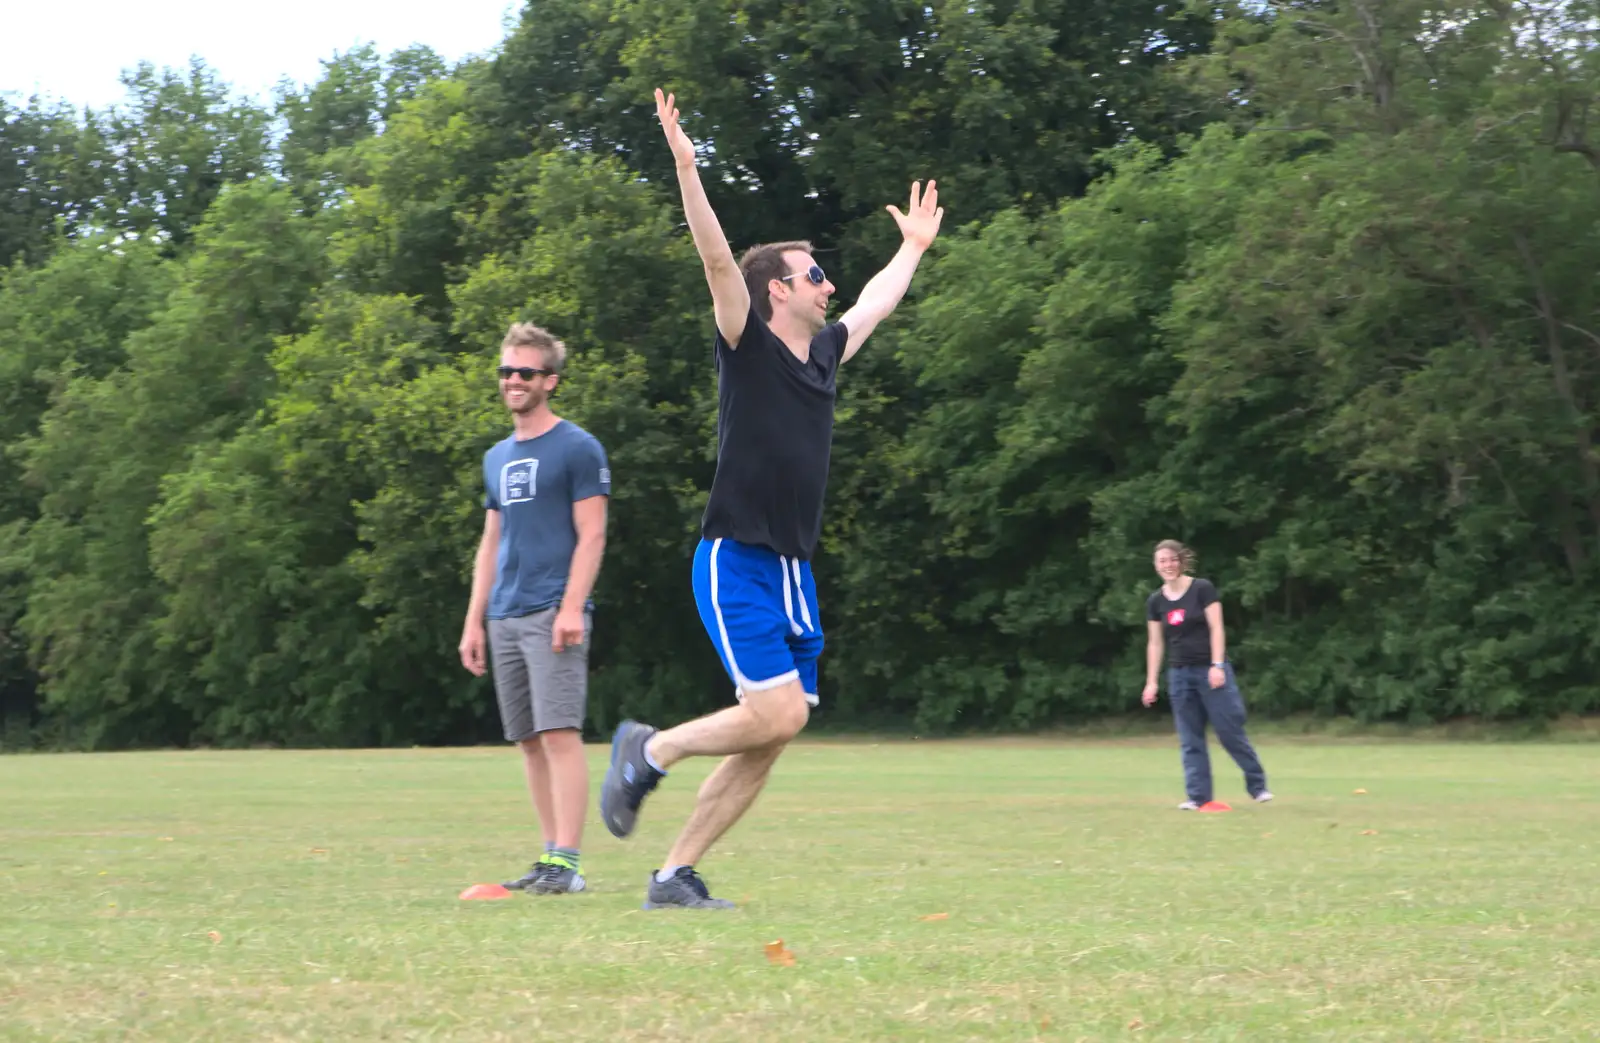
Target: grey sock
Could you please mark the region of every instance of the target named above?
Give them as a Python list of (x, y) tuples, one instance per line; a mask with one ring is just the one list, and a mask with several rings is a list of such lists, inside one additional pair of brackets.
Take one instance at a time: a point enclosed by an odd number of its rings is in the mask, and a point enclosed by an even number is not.
[(566, 860), (576, 871), (580, 866), (580, 853), (578, 849), (572, 848), (555, 847), (551, 850), (550, 854), (554, 856), (558, 856)]

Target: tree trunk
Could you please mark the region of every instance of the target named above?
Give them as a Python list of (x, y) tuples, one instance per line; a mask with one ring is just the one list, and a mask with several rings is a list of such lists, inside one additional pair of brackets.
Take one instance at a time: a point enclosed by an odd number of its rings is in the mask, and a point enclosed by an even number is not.
[(1543, 321), (1553, 382), (1558, 395), (1567, 408), (1573, 426), (1584, 497), (1594, 529), (1590, 537), (1600, 541), (1600, 470), (1596, 463), (1589, 420), (1574, 391), (1562, 341), (1560, 322), (1528, 240), (1522, 233), (1518, 232), (1513, 236), (1535, 290), (1538, 311)]

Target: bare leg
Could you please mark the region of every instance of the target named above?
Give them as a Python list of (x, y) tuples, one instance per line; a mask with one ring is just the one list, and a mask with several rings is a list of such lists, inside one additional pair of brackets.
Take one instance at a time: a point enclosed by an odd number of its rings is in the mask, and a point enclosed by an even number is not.
[[(605, 777), (600, 801), (602, 818), (610, 832), (621, 839), (633, 833), (639, 806), (667, 769), (688, 756), (726, 756), (766, 750), (764, 767), (761, 757), (742, 759), (712, 774), (723, 781), (731, 774), (734, 782), (720, 781), (701, 793), (701, 799), (712, 803), (695, 834), (702, 849), (735, 822), (755, 797), (770, 767), (770, 759), (806, 725), (810, 710), (802, 686), (797, 680), (763, 691), (745, 693), (742, 704), (659, 733), (634, 721), (621, 724), (613, 741), (613, 763)], [(723, 786), (731, 788), (735, 795), (724, 799)]]
[(743, 703), (657, 734), (647, 748), (662, 768), (690, 756), (723, 755), (727, 757), (705, 781), (698, 792), (696, 806), (668, 856), (665, 866), (694, 865), (718, 838), (743, 816), (761, 791), (778, 756), (809, 719), (809, 709), (801, 683), (794, 681), (773, 689), (746, 694)]
[(576, 850), (580, 847), (589, 790), (588, 770), (580, 734), (576, 729), (554, 729), (540, 734), (539, 739), (548, 773), (547, 800), (552, 809), (550, 830), (556, 846)]
[(761, 749), (729, 755), (704, 782), (699, 790), (695, 808), (669, 853), (664, 866), (695, 865), (707, 851), (748, 809), (762, 790), (774, 764), (787, 744), (778, 743)]
[(540, 827), (543, 841), (547, 846), (555, 840), (556, 818), (550, 774), (550, 767), (538, 736), (519, 741), (528, 788)]
[(743, 703), (654, 734), (646, 747), (647, 754), (661, 770), (666, 770), (679, 761), (691, 756), (723, 756), (761, 750), (788, 742), (804, 727), (809, 718), (809, 709), (801, 683), (797, 680), (768, 690), (745, 693)]

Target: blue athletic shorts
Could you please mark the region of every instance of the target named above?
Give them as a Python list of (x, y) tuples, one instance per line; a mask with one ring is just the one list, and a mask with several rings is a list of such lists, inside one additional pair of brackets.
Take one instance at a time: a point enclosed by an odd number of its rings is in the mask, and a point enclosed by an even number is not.
[(701, 540), (693, 563), (693, 590), (701, 619), (741, 699), (748, 692), (770, 689), (798, 678), (810, 704), (817, 705), (817, 662), (824, 645), (815, 585), (810, 563), (780, 555), (768, 549), (724, 539)]

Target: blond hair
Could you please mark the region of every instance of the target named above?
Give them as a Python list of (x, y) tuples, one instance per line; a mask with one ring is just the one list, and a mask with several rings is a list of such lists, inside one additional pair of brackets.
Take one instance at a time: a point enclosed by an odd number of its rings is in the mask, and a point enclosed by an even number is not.
[(547, 331), (532, 323), (522, 322), (510, 326), (502, 342), (502, 350), (509, 348), (522, 348), (539, 350), (545, 368), (557, 373), (562, 371), (566, 357), (566, 348), (563, 342)]

